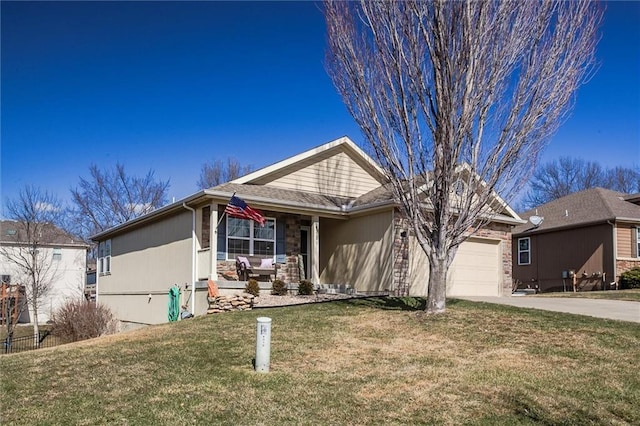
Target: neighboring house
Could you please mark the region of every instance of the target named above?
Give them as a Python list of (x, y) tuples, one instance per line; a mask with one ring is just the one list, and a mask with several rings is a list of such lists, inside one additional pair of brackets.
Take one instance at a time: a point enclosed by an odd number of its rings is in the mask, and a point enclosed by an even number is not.
[(640, 265), (640, 194), (630, 195), (600, 188), (594, 188), (572, 194), (542, 205), (521, 215), (523, 219), (530, 219), (533, 215), (544, 220), (536, 227), (531, 222), (516, 227), (513, 232), (513, 278), (523, 287), (537, 288), (541, 291), (573, 291), (574, 276), (578, 290), (595, 290), (611, 288), (623, 272)]
[[(82, 298), (85, 281), (87, 244), (52, 225), (43, 226), (41, 240), (37, 242), (38, 257), (37, 266), (44, 270), (49, 269), (48, 275), (51, 289), (42, 297), (38, 314), (38, 322), (43, 323), (51, 320), (53, 313), (68, 300)], [(26, 240), (22, 223), (13, 221), (0, 221), (0, 275), (13, 285), (23, 285), (29, 295), (29, 279), (20, 268), (4, 254), (22, 254), (28, 257), (31, 247)], [(33, 312), (29, 304), (28, 310), (22, 314), (20, 322), (31, 322), (33, 318)]]
[[(168, 290), (176, 283), (182, 288), (183, 303), (190, 302), (190, 311), (200, 315), (207, 310), (206, 291), (208, 278), (216, 281), (221, 292), (244, 288), (244, 283), (237, 281), (235, 261), (238, 255), (255, 255), (273, 259), (279, 264), (278, 277), (288, 283), (296, 283), (306, 277), (316, 284), (352, 285), (359, 293), (390, 293), (398, 295), (427, 295), (428, 261), (396, 207), (382, 171), (372, 159), (347, 138), (343, 137), (224, 184), (208, 189), (94, 236), (93, 240), (99, 244), (97, 291), (98, 302), (108, 305), (120, 320), (135, 323), (158, 323), (167, 321)], [(497, 197), (494, 221), (462, 244), (452, 266), (447, 293), (451, 295), (499, 295), (511, 293), (511, 227), (523, 221)], [(264, 228), (253, 222), (224, 215), (225, 206), (234, 193), (268, 218)], [(193, 282), (197, 292), (192, 296)]]

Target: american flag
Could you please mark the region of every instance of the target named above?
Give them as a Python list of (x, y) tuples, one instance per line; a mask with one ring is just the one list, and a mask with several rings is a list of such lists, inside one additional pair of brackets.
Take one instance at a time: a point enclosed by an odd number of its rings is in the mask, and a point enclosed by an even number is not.
[(245, 201), (240, 198), (233, 195), (230, 200), (225, 209), (225, 213), (226, 213), (233, 217), (252, 220), (259, 223), (262, 227), (266, 222), (266, 220), (262, 214), (258, 211), (253, 209), (247, 205)]

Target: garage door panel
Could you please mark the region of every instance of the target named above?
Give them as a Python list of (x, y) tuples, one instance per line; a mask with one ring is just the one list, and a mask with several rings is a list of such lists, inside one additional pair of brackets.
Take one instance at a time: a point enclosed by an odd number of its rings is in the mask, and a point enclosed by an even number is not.
[(452, 296), (498, 296), (500, 288), (499, 285), (499, 242), (491, 240), (474, 240), (465, 241), (459, 248), (449, 273), (447, 288), (447, 295)]
[[(449, 270), (447, 281), (447, 296), (500, 296), (501, 257), (499, 241), (475, 238), (466, 241), (459, 247), (456, 257)], [(427, 295), (428, 269), (428, 260), (416, 240), (412, 237), (410, 249), (411, 256), (409, 276), (410, 280), (410, 295), (423, 296)]]

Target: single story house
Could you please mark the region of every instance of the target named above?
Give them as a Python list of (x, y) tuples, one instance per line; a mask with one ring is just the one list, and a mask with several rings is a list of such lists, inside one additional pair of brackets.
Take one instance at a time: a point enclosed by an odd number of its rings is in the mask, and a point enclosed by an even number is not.
[[(4, 219), (0, 224), (0, 273), (3, 282), (12, 285), (24, 286), (28, 297), (30, 293), (28, 272), (11, 259), (20, 257), (37, 266), (43, 278), (42, 282), (49, 289), (43, 294), (39, 303), (38, 316), (38, 323), (44, 323), (52, 319), (53, 313), (67, 301), (75, 299), (82, 300), (85, 282), (86, 262), (88, 244), (77, 238), (52, 225), (43, 226), (41, 240), (37, 242), (37, 256), (34, 264), (30, 259), (32, 246), (26, 237), (23, 223)], [(32, 322), (34, 317), (32, 306), (28, 305), (21, 315), (19, 322), (26, 323)]]
[(577, 290), (597, 290), (613, 288), (622, 273), (634, 267), (640, 267), (640, 194), (631, 195), (600, 188), (593, 188), (562, 197), (521, 214), (529, 223), (516, 226), (513, 232), (513, 277), (521, 287), (535, 288), (541, 291), (573, 291), (574, 279)]
[[(93, 240), (99, 244), (97, 300), (111, 308), (121, 321), (147, 324), (167, 321), (167, 291), (176, 284), (182, 289), (183, 303), (189, 303), (190, 310), (197, 315), (206, 313), (207, 280), (214, 280), (222, 292), (244, 288), (244, 282), (237, 281), (236, 257), (250, 255), (274, 259), (278, 266), (277, 278), (289, 283), (296, 283), (305, 278), (316, 284), (352, 286), (360, 293), (388, 293), (400, 295), (427, 295), (428, 261), (395, 205), (383, 172), (375, 161), (345, 136), (229, 182), (197, 193), (94, 236)], [(494, 295), (511, 294), (511, 228), (522, 221), (512, 209), (501, 201), (491, 223), (461, 245), (452, 267), (447, 291), (449, 295)], [(262, 212), (266, 219), (264, 227), (250, 220), (234, 218), (224, 214), (226, 205), (234, 194), (246, 201), (249, 206)]]

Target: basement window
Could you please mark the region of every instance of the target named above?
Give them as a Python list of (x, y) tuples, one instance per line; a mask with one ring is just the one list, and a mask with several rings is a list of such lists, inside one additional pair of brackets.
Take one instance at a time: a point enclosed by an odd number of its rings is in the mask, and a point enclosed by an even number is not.
[(518, 238), (518, 265), (529, 265), (531, 262), (530, 238), (530, 237)]

